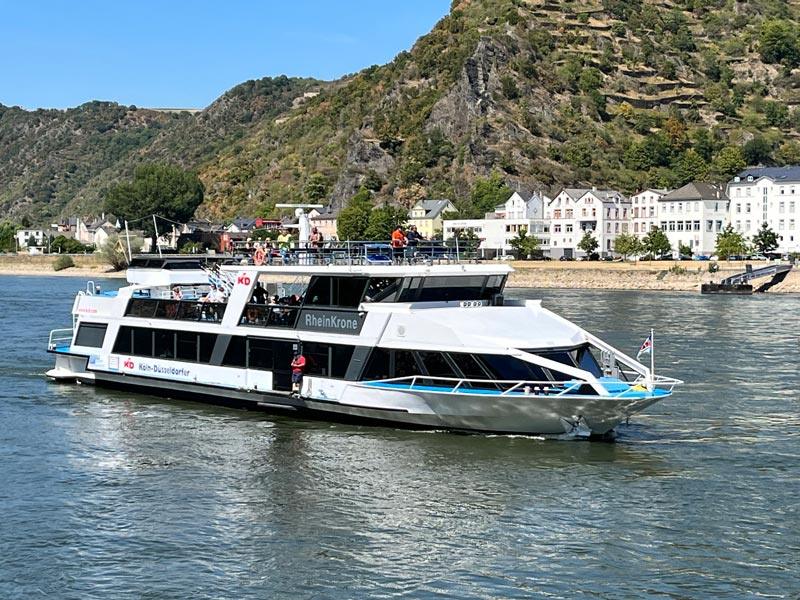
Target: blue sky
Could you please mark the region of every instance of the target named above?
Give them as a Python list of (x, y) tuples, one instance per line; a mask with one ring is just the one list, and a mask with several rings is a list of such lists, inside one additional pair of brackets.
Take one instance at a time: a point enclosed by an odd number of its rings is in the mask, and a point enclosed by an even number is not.
[(389, 63), (400, 51), (407, 50), (449, 12), (450, 0), (215, 0), (139, 0), (132, 2), (113, 0), (0, 0), (0, 104), (28, 109), (74, 107), (94, 99), (152, 108), (204, 108), (232, 87), (249, 79), (282, 75), (332, 80), (375, 64)]

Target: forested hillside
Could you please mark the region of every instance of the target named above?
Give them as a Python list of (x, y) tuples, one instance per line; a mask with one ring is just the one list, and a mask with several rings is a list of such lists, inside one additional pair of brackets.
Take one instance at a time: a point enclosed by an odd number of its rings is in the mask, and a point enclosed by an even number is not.
[(207, 190), (202, 216), (271, 215), (275, 203), (307, 199), (341, 206), (362, 187), (372, 190), (375, 200), (407, 205), (421, 197), (453, 199), (466, 216), (478, 212), (471, 202), (472, 184), (496, 172), (510, 185), (549, 192), (562, 185), (597, 185), (633, 192), (645, 187), (676, 187), (690, 180), (724, 181), (748, 164), (800, 164), (800, 71), (800, 1), (665, 0), (660, 2), (637, 0), (455, 0), (451, 12), (410, 49), (385, 66), (374, 66), (336, 82), (271, 78), (241, 84), (201, 112), (165, 113), (95, 102), (67, 111), (24, 111), (0, 106), (0, 208), (14, 218), (44, 223), (61, 214), (97, 212), (105, 187), (129, 176), (138, 163), (160, 162), (197, 170)]

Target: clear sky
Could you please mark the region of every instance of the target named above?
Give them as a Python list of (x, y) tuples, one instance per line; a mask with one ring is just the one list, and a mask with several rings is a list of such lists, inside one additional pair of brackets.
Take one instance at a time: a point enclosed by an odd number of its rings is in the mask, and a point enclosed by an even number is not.
[(248, 80), (282, 75), (332, 80), (375, 64), (384, 65), (430, 30), (437, 21), (449, 13), (450, 0), (136, 0), (0, 0), (0, 104), (28, 109), (74, 107), (94, 99), (152, 108), (204, 108), (233, 86)]

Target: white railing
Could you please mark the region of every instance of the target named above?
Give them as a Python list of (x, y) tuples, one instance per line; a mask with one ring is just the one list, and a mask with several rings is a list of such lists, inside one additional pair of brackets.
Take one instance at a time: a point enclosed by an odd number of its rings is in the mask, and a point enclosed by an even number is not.
[(51, 331), (49, 335), (48, 349), (52, 350), (58, 347), (71, 345), (74, 330), (71, 328), (66, 329), (56, 329)]
[[(577, 393), (582, 385), (597, 385), (609, 391), (609, 395), (603, 397), (616, 398), (635, 388), (640, 388), (636, 391), (651, 391), (656, 388), (662, 388), (671, 393), (675, 385), (683, 384), (681, 380), (663, 376), (640, 377), (633, 381), (569, 380), (563, 381), (499, 380), (435, 377), (424, 375), (409, 376), (364, 382), (369, 385), (392, 384), (404, 384), (410, 389), (425, 387), (441, 387), (443, 393), (460, 393), (495, 391), (501, 396), (516, 394), (557, 396)], [(607, 386), (622, 387), (617, 391), (610, 391)]]

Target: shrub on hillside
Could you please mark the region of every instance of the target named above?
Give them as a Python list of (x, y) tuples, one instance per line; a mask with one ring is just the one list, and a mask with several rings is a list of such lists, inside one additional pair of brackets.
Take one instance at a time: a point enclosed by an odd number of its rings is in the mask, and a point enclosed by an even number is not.
[(65, 255), (60, 255), (54, 260), (53, 267), (54, 271), (59, 271), (76, 266), (71, 256)]

